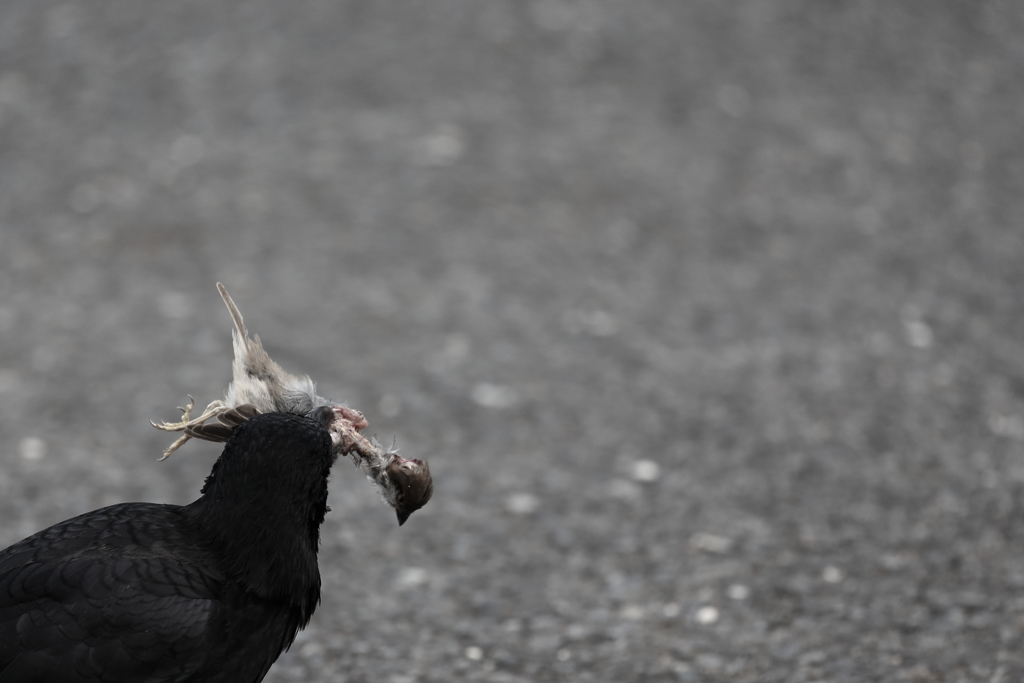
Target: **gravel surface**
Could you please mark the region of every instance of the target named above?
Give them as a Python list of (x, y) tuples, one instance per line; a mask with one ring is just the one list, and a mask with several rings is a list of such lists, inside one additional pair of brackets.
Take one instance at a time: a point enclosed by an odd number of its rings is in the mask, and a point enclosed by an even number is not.
[(1020, 508), (1024, 481), (1024, 13), (1019, 2), (551, 0), (87, 2), (3, 1), (0, 19), (0, 545), (97, 506), (132, 500), (185, 503), (195, 498), (218, 449), (192, 442), (165, 463), (155, 462), (168, 439), (147, 421), (174, 418), (190, 392), (201, 406), (222, 394), (230, 375), (230, 322), (213, 284), (223, 280), (276, 361), (317, 378), (323, 393), (363, 410), (378, 437), (432, 463), (435, 498), (402, 529), (353, 467), (336, 468), (322, 546), (323, 606), (266, 680), (408, 683), (460, 681), (1012, 681), (1024, 676), (1024, 550)]

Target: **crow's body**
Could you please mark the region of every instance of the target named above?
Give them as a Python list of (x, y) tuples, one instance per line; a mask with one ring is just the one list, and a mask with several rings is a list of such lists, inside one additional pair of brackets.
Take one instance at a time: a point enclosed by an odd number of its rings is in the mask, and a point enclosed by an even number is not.
[(299, 415), (272, 413), (254, 417), (234, 429), (198, 500), (186, 506), (129, 503), (103, 508), (60, 523), (0, 551), (0, 683), (104, 681), (111, 683), (153, 681), (258, 682), (310, 618), (320, 599), (320, 577), (317, 561), (319, 529), (326, 511), (327, 479), (333, 461), (331, 436), (320, 422)]

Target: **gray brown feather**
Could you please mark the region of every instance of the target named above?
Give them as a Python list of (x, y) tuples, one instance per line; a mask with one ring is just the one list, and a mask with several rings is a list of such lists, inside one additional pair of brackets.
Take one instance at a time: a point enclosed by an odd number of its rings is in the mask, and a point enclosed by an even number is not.
[(252, 404), (245, 404), (216, 415), (218, 422), (213, 423), (189, 425), (185, 429), (185, 434), (193, 438), (215, 442), (226, 442), (236, 427), (261, 413)]

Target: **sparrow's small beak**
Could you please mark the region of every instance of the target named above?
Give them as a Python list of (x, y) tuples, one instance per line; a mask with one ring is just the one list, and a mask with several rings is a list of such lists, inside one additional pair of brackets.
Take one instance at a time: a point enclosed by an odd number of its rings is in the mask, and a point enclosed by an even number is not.
[(402, 526), (407, 520), (410, 516), (412, 512), (396, 510), (396, 514), (399, 526)]

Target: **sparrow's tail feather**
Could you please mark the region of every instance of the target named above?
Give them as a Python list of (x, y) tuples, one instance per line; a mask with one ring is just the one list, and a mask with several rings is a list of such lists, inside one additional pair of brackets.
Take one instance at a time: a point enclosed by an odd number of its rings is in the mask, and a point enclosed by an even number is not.
[(248, 346), (248, 333), (241, 314), (231, 297), (222, 283), (218, 282), (216, 285), (221, 296), (228, 309), (234, 323), (236, 329), (240, 337), (246, 342), (246, 346)]

